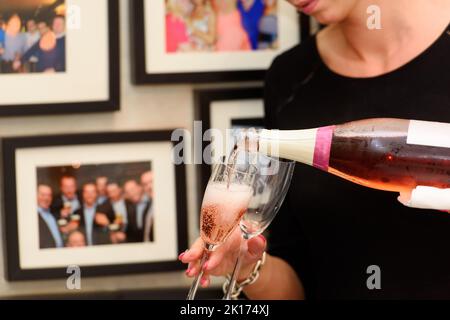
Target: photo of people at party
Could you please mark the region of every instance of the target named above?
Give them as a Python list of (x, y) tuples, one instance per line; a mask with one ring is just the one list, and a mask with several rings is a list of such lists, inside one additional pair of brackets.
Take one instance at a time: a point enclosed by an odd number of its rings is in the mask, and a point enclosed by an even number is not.
[(65, 0), (2, 0), (0, 3), (0, 74), (45, 73), (66, 72), (66, 35)]
[(277, 0), (165, 0), (166, 10), (166, 53), (189, 52), (223, 52), (264, 50), (278, 49), (278, 29)]
[(42, 167), (37, 169), (38, 184), (37, 189), (37, 211), (39, 222), (39, 249), (84, 247), (100, 245), (147, 242), (154, 242), (153, 228), (154, 224), (153, 199), (153, 173), (150, 162), (137, 162), (127, 163), (92, 165), (82, 165), (75, 163), (71, 166), (49, 167)]

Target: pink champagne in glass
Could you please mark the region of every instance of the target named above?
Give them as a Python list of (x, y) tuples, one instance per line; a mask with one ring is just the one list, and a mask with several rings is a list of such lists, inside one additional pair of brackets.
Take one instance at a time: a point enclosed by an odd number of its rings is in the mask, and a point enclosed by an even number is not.
[(227, 182), (221, 183), (212, 183), (208, 184), (203, 200), (201, 212), (201, 237), (205, 243), (216, 246), (224, 242), (235, 228), (246, 211), (250, 199), (252, 195), (252, 188), (246, 185), (234, 184), (227, 185)]
[[(225, 241), (235, 228), (246, 211), (251, 198), (253, 194), (253, 190), (256, 173), (256, 168), (247, 162), (239, 164), (233, 161), (229, 163), (224, 160), (220, 163), (215, 165), (203, 198), (200, 221), (200, 232), (205, 248), (200, 263), (200, 270), (192, 284), (187, 297), (188, 300), (193, 300), (195, 296), (200, 280), (203, 275), (203, 267), (209, 256), (210, 252)], [(242, 153), (236, 152), (237, 155)]]

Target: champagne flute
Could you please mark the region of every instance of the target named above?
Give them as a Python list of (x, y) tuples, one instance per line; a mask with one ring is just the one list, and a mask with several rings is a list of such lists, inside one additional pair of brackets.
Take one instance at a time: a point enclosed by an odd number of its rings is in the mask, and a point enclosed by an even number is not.
[(197, 291), (200, 280), (203, 275), (203, 267), (208, 258), (210, 253), (218, 246), (226, 241), (229, 236), (238, 224), (243, 214), (246, 212), (248, 204), (253, 193), (253, 186), (256, 173), (256, 167), (246, 163), (228, 163), (223, 160), (213, 167), (213, 171), (208, 183), (204, 196), (202, 204), (200, 222), (201, 237), (206, 245), (200, 263), (200, 270), (193, 282), (186, 300), (193, 300)]
[(242, 237), (239, 254), (234, 267), (229, 284), (223, 299), (226, 300), (231, 300), (234, 287), (235, 287), (238, 275), (240, 270), (243, 252), (246, 246), (246, 241), (261, 234), (265, 231), (277, 214), (283, 202), (289, 188), (295, 166), (295, 161), (283, 161), (272, 157), (268, 157), (261, 154), (257, 155), (257, 164), (258, 172), (255, 183), (254, 194), (251, 199), (246, 212), (241, 219), (239, 224), (241, 231)]

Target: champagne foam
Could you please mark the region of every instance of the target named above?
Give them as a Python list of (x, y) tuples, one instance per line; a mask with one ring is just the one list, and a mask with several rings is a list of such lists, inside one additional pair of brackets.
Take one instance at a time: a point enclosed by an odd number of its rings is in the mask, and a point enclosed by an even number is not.
[(248, 186), (235, 184), (231, 183), (228, 187), (226, 183), (210, 183), (206, 189), (202, 205), (201, 216), (201, 235), (204, 241), (210, 244), (216, 245), (224, 242), (229, 235), (238, 224), (243, 214), (246, 212), (248, 204), (252, 195), (252, 188)]

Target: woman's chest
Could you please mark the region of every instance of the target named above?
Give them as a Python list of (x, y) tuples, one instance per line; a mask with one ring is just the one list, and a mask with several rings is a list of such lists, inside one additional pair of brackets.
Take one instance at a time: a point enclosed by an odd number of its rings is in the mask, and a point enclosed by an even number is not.
[(444, 72), (445, 68), (440, 72), (419, 73), (401, 76), (391, 76), (386, 79), (344, 79), (337, 77), (328, 76), (319, 73), (308, 83), (302, 86), (292, 93), (291, 100), (280, 109), (278, 115), (278, 124), (280, 129), (292, 129), (314, 127), (332, 124), (337, 124), (365, 118), (382, 118), (386, 117), (450, 122), (450, 72)]

